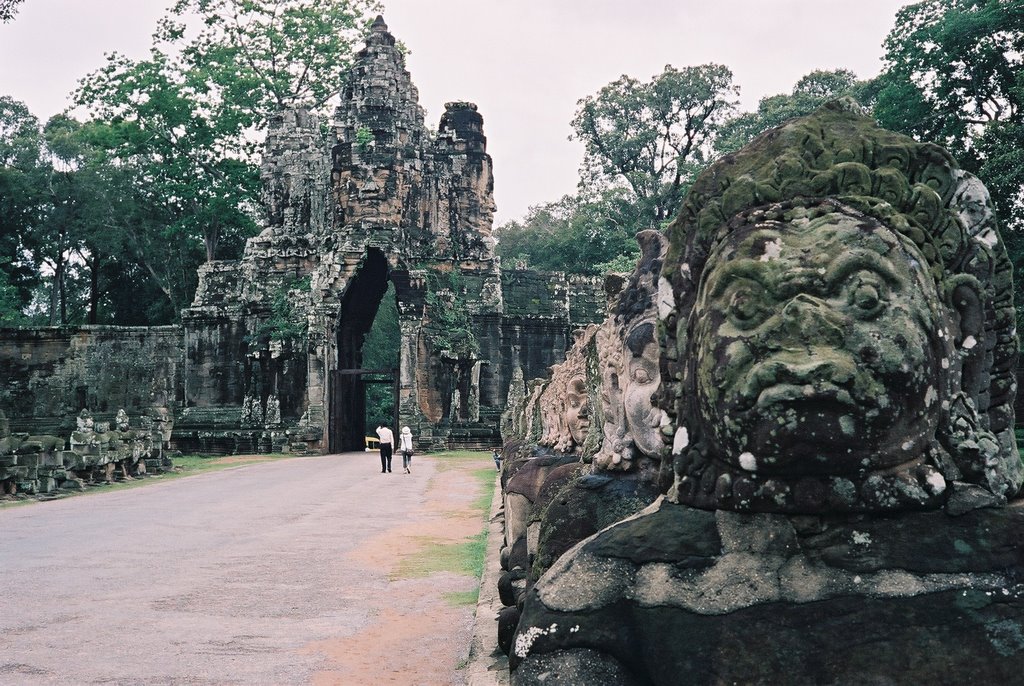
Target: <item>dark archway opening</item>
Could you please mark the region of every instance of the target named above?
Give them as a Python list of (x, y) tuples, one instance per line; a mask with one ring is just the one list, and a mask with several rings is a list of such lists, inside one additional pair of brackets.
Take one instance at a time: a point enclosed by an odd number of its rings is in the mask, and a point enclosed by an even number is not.
[[(338, 365), (330, 377), (329, 452), (364, 450), (366, 435), (372, 435), (372, 427), (367, 427), (367, 421), (383, 421), (393, 426), (397, 423), (397, 364), (400, 342), (397, 335), (391, 336), (392, 340), (382, 339), (373, 326), (380, 310), (396, 310), (393, 302), (386, 308), (381, 308), (381, 303), (388, 290), (389, 267), (383, 252), (372, 247), (342, 297), (340, 318), (337, 330)], [(390, 411), (390, 417), (367, 417), (367, 387), (378, 389), (391, 389), (390, 402), (385, 405)], [(390, 363), (391, 357), (381, 355), (382, 346), (393, 352), (394, 365), (380, 366), (382, 360)], [(383, 405), (376, 401), (377, 408)], [(381, 393), (371, 394), (375, 398)]]

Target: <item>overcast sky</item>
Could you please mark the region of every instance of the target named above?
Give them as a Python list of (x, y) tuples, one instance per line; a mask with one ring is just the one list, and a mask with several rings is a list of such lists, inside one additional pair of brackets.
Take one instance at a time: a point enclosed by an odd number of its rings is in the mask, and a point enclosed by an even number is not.
[[(412, 51), (407, 63), (431, 126), (436, 127), (446, 101), (467, 100), (478, 103), (495, 168), (496, 224), (522, 216), (529, 205), (554, 200), (575, 190), (583, 145), (567, 140), (577, 101), (625, 73), (647, 81), (667, 64), (679, 67), (715, 62), (732, 68), (744, 109), (754, 109), (761, 97), (789, 91), (800, 77), (815, 69), (848, 68), (864, 79), (881, 70), (882, 42), (894, 23), (895, 12), (910, 0), (384, 0), (386, 20), (392, 33)], [(170, 0), (25, 0), (14, 22), (0, 25), (0, 93), (23, 101), (42, 121), (66, 107), (68, 95), (82, 76), (102, 65), (104, 52), (117, 51), (136, 57), (145, 56), (156, 21)]]

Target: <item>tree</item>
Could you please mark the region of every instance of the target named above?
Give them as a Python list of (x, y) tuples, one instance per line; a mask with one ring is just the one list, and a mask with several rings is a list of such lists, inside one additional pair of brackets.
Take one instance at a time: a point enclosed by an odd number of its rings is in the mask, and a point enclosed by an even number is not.
[(625, 75), (604, 87), (595, 95), (582, 99), (572, 123), (576, 138), (584, 142), (585, 152), (580, 185), (593, 191), (615, 186), (626, 188), (642, 211), (641, 223), (635, 229), (655, 227), (673, 215), (695, 174), (706, 164), (712, 153), (712, 145), (719, 126), (734, 109), (739, 88), (733, 85), (731, 71), (722, 65), (709, 64), (677, 70), (670, 65), (646, 83)]
[[(109, 124), (108, 153), (115, 163), (135, 168), (153, 201), (164, 205), (158, 211), (169, 223), (166, 239), (201, 241), (208, 260), (217, 259), (221, 236), (237, 231), (252, 233), (255, 227), (246, 210), (258, 194), (258, 176), (251, 162), (252, 143), (244, 139), (250, 120), (241, 121), (232, 113), (221, 111), (196, 94), (203, 89), (202, 74), (195, 70), (180, 71), (178, 64), (154, 48), (150, 60), (134, 61), (113, 54), (105, 67), (82, 81), (75, 98), (100, 122)], [(155, 278), (169, 288), (168, 275), (157, 273), (158, 260), (148, 261)]]
[[(240, 119), (260, 126), (271, 113), (284, 108), (304, 106), (324, 114), (327, 103), (337, 96), (340, 76), (351, 63), (356, 46), (365, 33), (373, 13), (381, 9), (375, 0), (178, 0), (161, 26), (158, 37), (169, 44), (183, 46), (183, 59), (186, 64), (201, 71), (214, 99)], [(188, 39), (187, 24), (181, 20), (193, 14), (200, 15), (204, 26), (195, 37)]]
[(496, 250), (507, 268), (520, 261), (535, 269), (583, 274), (598, 275), (610, 270), (622, 271), (623, 259), (630, 270), (640, 253), (634, 237), (638, 228), (647, 218), (641, 216), (630, 192), (622, 188), (611, 188), (596, 196), (567, 195), (559, 200), (531, 207), (522, 221), (510, 221), (497, 229), (498, 243)]
[[(0, 242), (8, 258), (3, 267), (3, 320), (9, 323), (26, 323), (25, 311), (35, 299), (40, 305), (39, 312), (50, 325), (65, 325), (80, 320), (80, 299), (77, 284), (81, 276), (83, 249), (82, 239), (94, 213), (101, 205), (91, 199), (96, 191), (81, 163), (80, 147), (73, 143), (78, 123), (59, 114), (41, 128), (37, 119), (20, 103), (6, 97), (0, 99)], [(47, 295), (38, 291), (41, 286)]]
[(1021, 306), (1024, 301), (1024, 199), (1024, 0), (925, 0), (901, 9), (885, 42), (885, 69), (878, 79), (875, 115), (882, 125), (922, 140), (940, 143), (955, 156), (961, 167), (983, 179), (995, 204), (1008, 254), (1014, 264), (1018, 326), (1024, 325)]
[(38, 120), (28, 110), (24, 104), (7, 96), (0, 96), (0, 253), (5, 259), (0, 262), (0, 286), (4, 290), (0, 300), (0, 320), (10, 324), (20, 321), (22, 311), (28, 306), (39, 280), (38, 272), (27, 251), (26, 236), (38, 218), (40, 199), (39, 190), (43, 174), (43, 166), (40, 156), (42, 141)]
[(854, 73), (845, 69), (831, 70), (814, 70), (800, 79), (789, 94), (779, 94), (762, 98), (755, 112), (742, 113), (728, 120), (721, 126), (716, 142), (716, 151), (721, 154), (728, 154), (741, 148), (762, 132), (780, 125), (790, 119), (809, 114), (826, 102), (842, 96), (851, 95), (867, 106), (872, 96), (868, 83), (859, 81)]
[(1024, 167), (1021, 163), (1024, 146), (1024, 0), (925, 0), (899, 10), (895, 25), (885, 41), (885, 69), (880, 77), (875, 115), (883, 126), (943, 145), (957, 158), (962, 166), (985, 180), (1006, 228), (1019, 229), (1024, 221)]
[(18, 5), (22, 3), (25, 0), (0, 0), (0, 21), (6, 23), (10, 22), (17, 13)]
[(136, 298), (145, 278), (127, 280), (128, 275), (138, 273), (138, 266), (146, 265), (147, 253), (139, 249), (142, 239), (138, 230), (145, 222), (138, 209), (147, 203), (140, 195), (137, 170), (110, 156), (106, 147), (110, 139), (117, 136), (106, 123), (95, 121), (82, 123), (66, 115), (56, 115), (46, 124), (44, 131), (47, 153), (57, 175), (50, 188), (62, 188), (65, 195), (60, 204), (71, 217), (67, 222), (69, 239), (80, 271), (88, 278), (86, 324), (122, 322), (133, 317), (130, 304), (122, 299), (115, 308), (113, 294), (128, 284)]
[[(373, 322), (362, 346), (362, 367), (368, 369), (397, 369), (399, 365), (401, 331), (394, 284), (389, 281)], [(368, 430), (380, 423), (390, 426), (394, 408), (393, 385), (384, 383), (365, 383), (365, 422)]]

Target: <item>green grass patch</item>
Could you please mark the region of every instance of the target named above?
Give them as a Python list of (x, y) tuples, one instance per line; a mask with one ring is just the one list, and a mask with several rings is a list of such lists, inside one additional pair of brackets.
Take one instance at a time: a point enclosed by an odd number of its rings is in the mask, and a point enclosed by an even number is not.
[(442, 470), (447, 470), (465, 467), (467, 465), (477, 462), (491, 465), (493, 470), (493, 460), (490, 452), (484, 451), (442, 451), (444, 452), (429, 453), (425, 456), (438, 459), (438, 468)]
[(417, 551), (403, 558), (392, 575), (392, 579), (427, 577), (434, 573), (447, 572), (477, 577), (482, 573), (487, 532), (484, 531), (466, 540), (455, 543), (444, 543), (432, 538), (418, 538)]
[(481, 510), (485, 519), (488, 518), (490, 511), (494, 494), (494, 486), (497, 473), (493, 468), (489, 467), (473, 470), (471, 474), (480, 484), (482, 488), (481, 494), (478, 498), (471, 507)]
[[(425, 577), (435, 573), (446, 572), (468, 575), (479, 579), (483, 572), (488, 534), (486, 525), (481, 532), (463, 541), (455, 543), (445, 543), (432, 538), (420, 539), (417, 551), (403, 558), (392, 575), (392, 579)], [(466, 472), (479, 486), (480, 494), (470, 507), (479, 512), (485, 523), (489, 514), (494, 491), (495, 471), (489, 466), (482, 466)], [(443, 471), (460, 468), (465, 472), (468, 465), (490, 462), (489, 454), (479, 452), (451, 452), (433, 456), (438, 458), (438, 470)], [(475, 604), (478, 596), (478, 588), (464, 594), (446, 594), (446, 600), (453, 604)]]
[(493, 460), (490, 452), (482, 451), (447, 451), (433, 454), (429, 456), (437, 459), (437, 469), (440, 473), (457, 469), (464, 470), (467, 466), (479, 464), (479, 467), (469, 472), (470, 476), (481, 485), (481, 495), (470, 505), (475, 509), (479, 509), (486, 520), (489, 515), (494, 493), (494, 485), (497, 473), (493, 466)]
[(291, 455), (256, 455), (240, 457), (230, 456), (212, 456), (191, 455), (173, 458), (174, 474), (185, 475), (214, 471), (251, 464), (289, 458)]
[[(490, 452), (482, 451), (448, 451), (431, 455), (436, 461), (438, 473), (456, 470), (463, 472), (478, 484), (479, 495), (469, 507), (479, 513), (484, 525), (481, 532), (464, 541), (456, 543), (443, 543), (434, 539), (426, 539), (421, 549), (402, 560), (394, 574), (394, 578), (407, 578), (427, 576), (432, 573), (446, 571), (481, 578), (484, 567), (488, 532), (486, 524), (492, 504), (496, 474)], [(479, 591), (475, 588), (472, 592), (472, 602), (467, 595), (464, 604), (475, 604)], [(453, 596), (449, 601), (456, 605), (462, 602)]]
[(476, 606), (479, 599), (479, 589), (478, 587), (470, 591), (466, 591), (448, 592), (443, 594), (444, 600), (450, 605), (458, 607), (461, 606)]

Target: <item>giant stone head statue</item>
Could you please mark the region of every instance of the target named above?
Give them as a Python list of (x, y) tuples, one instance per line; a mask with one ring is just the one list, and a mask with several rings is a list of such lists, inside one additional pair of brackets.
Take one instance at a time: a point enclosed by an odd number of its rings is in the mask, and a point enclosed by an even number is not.
[(539, 441), (540, 445), (551, 447), (557, 452), (568, 454), (582, 452), (590, 430), (592, 413), (589, 389), (591, 385), (587, 371), (587, 353), (597, 328), (594, 324), (575, 332), (574, 345), (568, 350), (564, 362), (551, 366), (551, 377), (539, 398), (542, 415), (543, 433)]
[(1014, 368), (1017, 348), (1008, 263), (983, 185), (960, 170), (945, 151), (878, 128), (849, 101), (839, 101), (765, 134), (739, 152), (716, 163), (698, 179), (671, 228), (659, 295), (662, 330), (662, 378), (671, 380), (660, 397), (671, 426), (674, 481), (668, 497), (698, 507), (771, 512), (888, 511), (940, 507), (955, 489), (979, 489), (1001, 502), (1020, 491), (1022, 471), (1013, 436)]
[(667, 243), (661, 232), (646, 230), (636, 234), (642, 256), (613, 306), (611, 314), (597, 330), (598, 369), (600, 376), (601, 412), (603, 438), (600, 451), (594, 456), (594, 463), (600, 469), (615, 471), (630, 471), (642, 457), (660, 461), (664, 446), (661, 431), (665, 413), (654, 405), (653, 398), (660, 385), (659, 348), (657, 337), (657, 283)]

